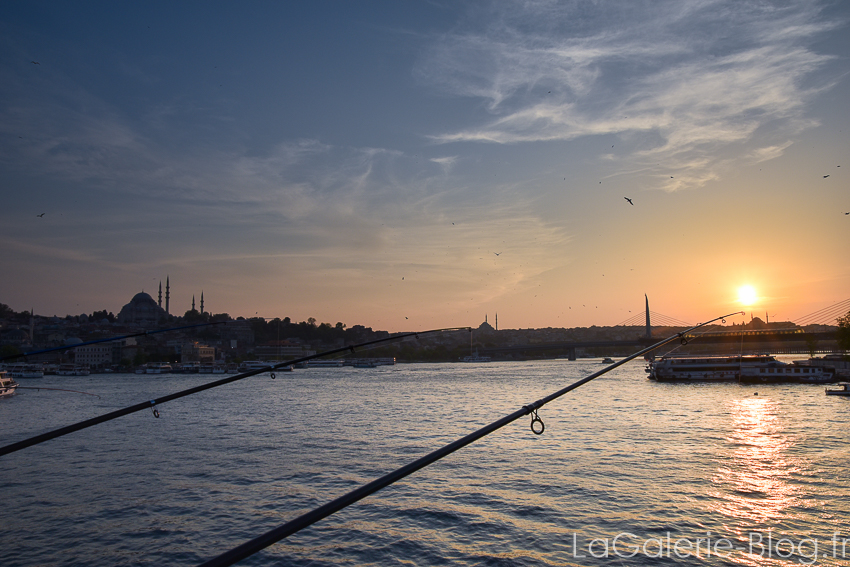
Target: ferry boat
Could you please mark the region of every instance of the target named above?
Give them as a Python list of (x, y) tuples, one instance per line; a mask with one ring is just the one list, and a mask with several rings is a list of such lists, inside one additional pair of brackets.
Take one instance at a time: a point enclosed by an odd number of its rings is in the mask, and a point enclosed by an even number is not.
[(8, 374), (8, 372), (4, 370), (0, 370), (0, 397), (5, 397), (13, 395), (18, 385)]
[(200, 362), (194, 361), (189, 361), (182, 364), (183, 373), (194, 374), (199, 373), (200, 369)]
[(826, 367), (814, 367), (806, 365), (792, 363), (790, 364), (779, 361), (769, 363), (742, 367), (740, 371), (740, 382), (745, 383), (770, 383), (793, 382), (816, 384), (832, 383), (836, 381), (835, 369)]
[(8, 366), (6, 370), (11, 378), (19, 378), (23, 379), (38, 378), (42, 378), (44, 374), (42, 365), (38, 364), (21, 363), (17, 363)]
[(170, 373), (172, 369), (169, 363), (161, 362), (147, 363), (146, 374), (157, 374)]
[(71, 363), (61, 363), (57, 369), (56, 374), (62, 376), (85, 376), (90, 375), (90, 370), (87, 366)]
[(766, 366), (777, 362), (774, 356), (768, 355), (736, 355), (734, 356), (719, 356), (685, 357), (666, 356), (651, 361), (646, 370), (650, 379), (658, 381), (734, 381), (739, 379), (743, 368)]

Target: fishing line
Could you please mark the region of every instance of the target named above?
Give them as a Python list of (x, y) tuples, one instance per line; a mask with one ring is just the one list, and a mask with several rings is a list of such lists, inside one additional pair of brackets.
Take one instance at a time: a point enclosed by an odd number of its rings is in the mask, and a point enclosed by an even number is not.
[(218, 321), (212, 322), (151, 331), (147, 331), (121, 336), (95, 340), (37, 351), (11, 355), (0, 357), (0, 362), (10, 359), (23, 358), (63, 350), (67, 350), (82, 346), (107, 342), (112, 342), (129, 338), (185, 329), (207, 326), (225, 324), (231, 321)]
[(96, 397), (101, 398), (98, 395), (86, 392), (68, 389), (57, 388), (49, 387), (35, 387), (17, 386), (16, 389), (44, 390), (61, 391), (67, 392), (78, 393)]
[(697, 325), (641, 350), (548, 396), (525, 406), (511, 414), (500, 419), (419, 459), (292, 520), (264, 534), (203, 563), (198, 567), (223, 567), (232, 565), (348, 506), (468, 445), (524, 416), (532, 414), (531, 429), (536, 434), (543, 434), (543, 423), (537, 412), (542, 406), (621, 365), (677, 339), (682, 339), (686, 333), (738, 313), (736, 312)]
[(318, 358), (348, 351), (354, 353), (356, 349), (362, 349), (376, 344), (403, 340), (407, 338), (432, 333), (450, 331), (469, 330), (469, 327), (457, 327), (406, 333), (373, 340), (291, 360), (229, 377), (137, 404), (96, 417), (35, 436), (0, 448), (0, 457), (25, 448), (133, 413), (150, 408), (156, 418), (160, 416), (156, 405), (184, 397), (259, 374), (272, 371), (284, 366), (292, 365)]

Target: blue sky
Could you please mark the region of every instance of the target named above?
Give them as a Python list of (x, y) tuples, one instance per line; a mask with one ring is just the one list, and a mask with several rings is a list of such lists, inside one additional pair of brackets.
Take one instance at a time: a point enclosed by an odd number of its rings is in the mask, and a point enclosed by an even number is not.
[(119, 309), (140, 289), (155, 295), (159, 282), (170, 276), (173, 312), (182, 313), (202, 290), (210, 311), (360, 324), (396, 331), (473, 324), (499, 313), (500, 328), (615, 325), (635, 315), (648, 293), (654, 310), (694, 323), (737, 308), (736, 289), (748, 283), (760, 292), (755, 310), (791, 320), (848, 297), (850, 267), (845, 255), (850, 229), (848, 74), (850, 8), (840, 2), (701, 2), (507, 2), (113, 3), (5, 2), (0, 9), (0, 111), (3, 277), (0, 300), (19, 310), (58, 315)]

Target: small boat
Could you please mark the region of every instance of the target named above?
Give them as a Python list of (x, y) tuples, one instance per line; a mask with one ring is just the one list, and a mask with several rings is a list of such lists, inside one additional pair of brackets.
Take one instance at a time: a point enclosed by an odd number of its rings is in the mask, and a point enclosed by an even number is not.
[(173, 370), (169, 363), (161, 362), (155, 362), (153, 363), (148, 363), (146, 371), (147, 374), (158, 374), (169, 373)]
[(828, 389), (830, 388), (825, 389), (826, 395), (835, 395), (850, 396), (850, 382), (844, 382), (836, 384), (842, 388), (838, 389)]
[(225, 374), (226, 372), (226, 366), (223, 364), (214, 364), (212, 368), (212, 373), (215, 374)]
[(183, 373), (188, 374), (195, 374), (199, 373), (200, 369), (200, 363), (196, 361), (192, 361), (188, 362), (184, 362), (182, 365)]
[(5, 397), (13, 395), (18, 385), (8, 374), (6, 370), (0, 370), (0, 397)]

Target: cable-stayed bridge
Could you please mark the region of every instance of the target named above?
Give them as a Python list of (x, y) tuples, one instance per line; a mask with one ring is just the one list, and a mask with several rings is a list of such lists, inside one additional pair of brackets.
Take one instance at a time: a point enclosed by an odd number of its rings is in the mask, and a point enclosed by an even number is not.
[[(808, 332), (801, 327), (813, 325), (836, 326), (836, 320), (850, 311), (850, 298), (791, 321), (797, 326), (786, 328), (747, 329), (698, 331), (686, 335), (687, 345), (679, 346), (687, 351), (708, 347), (717, 352), (734, 353), (807, 354), (842, 352), (838, 349), (836, 333), (832, 330)], [(692, 324), (650, 310), (647, 299), (646, 311), (622, 322), (618, 326), (643, 328), (642, 336), (636, 336), (632, 339), (610, 340), (583, 340), (532, 344), (508, 345), (478, 349), (481, 354), (492, 355), (507, 355), (512, 354), (530, 356), (537, 354), (564, 354), (571, 360), (576, 360), (578, 349), (603, 348), (624, 350), (650, 346), (660, 338), (652, 336), (652, 327), (666, 327), (671, 333), (690, 328)]]

